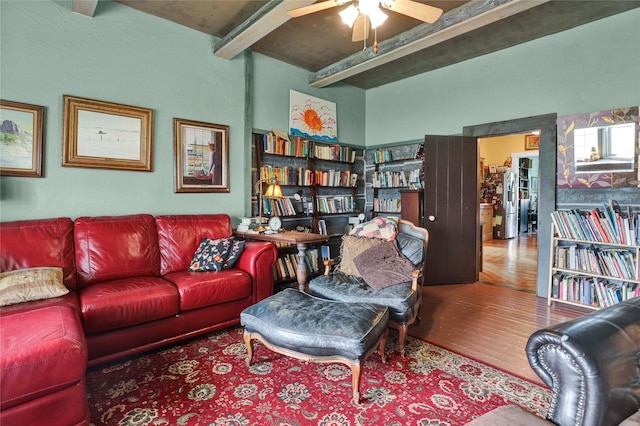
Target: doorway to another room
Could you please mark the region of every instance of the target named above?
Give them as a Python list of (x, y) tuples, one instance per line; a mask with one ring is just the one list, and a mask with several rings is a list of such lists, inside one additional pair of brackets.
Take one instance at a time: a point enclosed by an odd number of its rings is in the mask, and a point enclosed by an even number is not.
[(483, 138), (478, 138), (481, 168), (480, 174), (480, 184), (483, 264), (479, 277), (481, 282), (528, 292), (536, 293), (538, 241), (537, 235), (538, 215), (538, 145), (538, 132), (525, 133)]

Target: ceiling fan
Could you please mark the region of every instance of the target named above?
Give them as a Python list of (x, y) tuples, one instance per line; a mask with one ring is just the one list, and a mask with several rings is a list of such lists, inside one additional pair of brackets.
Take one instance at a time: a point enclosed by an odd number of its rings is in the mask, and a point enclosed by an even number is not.
[(443, 11), (442, 9), (424, 4), (411, 0), (326, 0), (307, 6), (291, 10), (287, 13), (292, 17), (299, 17), (331, 8), (349, 4), (351, 4), (339, 13), (346, 24), (353, 28), (352, 41), (361, 41), (368, 39), (370, 27), (375, 29), (385, 21), (387, 16), (379, 7), (417, 19), (427, 23), (433, 23), (442, 15)]

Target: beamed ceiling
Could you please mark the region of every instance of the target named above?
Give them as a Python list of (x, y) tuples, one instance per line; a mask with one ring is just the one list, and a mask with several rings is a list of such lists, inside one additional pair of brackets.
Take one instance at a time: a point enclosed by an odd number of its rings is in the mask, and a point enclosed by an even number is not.
[[(373, 53), (374, 34), (372, 30), (365, 50), (362, 42), (351, 42), (351, 29), (342, 22), (338, 14), (345, 6), (336, 7), (297, 18), (290, 18), (286, 12), (291, 9), (316, 3), (312, 0), (185, 0), (179, 1), (157, 0), (114, 0), (124, 5), (219, 38), (215, 44), (213, 52), (201, 52), (231, 59), (247, 49), (310, 71), (310, 86), (325, 87), (340, 80), (366, 90), (565, 30), (635, 8), (640, 7), (640, 0), (481, 0), (463, 1), (416, 0), (422, 3), (441, 8), (445, 12), (433, 25), (387, 10), (388, 20), (377, 30), (378, 54)], [(73, 10), (91, 16), (99, 15), (98, 0), (73, 0)]]

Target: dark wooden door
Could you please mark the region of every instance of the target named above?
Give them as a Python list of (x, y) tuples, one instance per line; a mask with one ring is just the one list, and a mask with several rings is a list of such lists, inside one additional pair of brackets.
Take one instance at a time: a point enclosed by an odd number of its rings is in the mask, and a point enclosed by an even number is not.
[(427, 263), (424, 284), (471, 283), (477, 281), (479, 276), (480, 241), (478, 219), (479, 210), (478, 183), (478, 145), (476, 137), (426, 135), (425, 140), (424, 176), (425, 180), (424, 209), (424, 226), (430, 233), (427, 256)]

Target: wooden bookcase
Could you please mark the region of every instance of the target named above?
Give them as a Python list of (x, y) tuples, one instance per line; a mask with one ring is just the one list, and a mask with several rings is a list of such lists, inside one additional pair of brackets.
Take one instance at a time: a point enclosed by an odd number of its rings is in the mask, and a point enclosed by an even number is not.
[[(379, 215), (394, 215), (404, 217), (407, 213), (414, 220), (418, 220), (415, 224), (422, 227), (423, 191), (423, 161), (421, 157), (416, 158), (417, 144), (406, 144), (389, 148), (368, 150), (366, 155), (367, 163), (373, 165), (367, 175), (367, 182), (371, 187), (372, 198), (369, 211), (372, 217)], [(404, 203), (409, 203), (409, 211), (404, 211)]]
[[(349, 222), (349, 217), (357, 216), (364, 209), (364, 164), (362, 160), (363, 149), (339, 143), (330, 143), (292, 136), (288, 136), (291, 143), (286, 144), (270, 132), (254, 131), (252, 137), (252, 183), (256, 182), (260, 179), (269, 179), (275, 176), (278, 180), (283, 192), (283, 200), (263, 200), (263, 217), (277, 216), (281, 218), (284, 228), (288, 230), (306, 230), (319, 233), (323, 230), (332, 237), (328, 243), (332, 257), (337, 255), (342, 236)], [(307, 265), (313, 274), (321, 273), (322, 265), (320, 247), (307, 250), (309, 259)], [(295, 283), (295, 276), (278, 272), (287, 268), (275, 268), (274, 275), (278, 286)], [(284, 246), (279, 248), (279, 257), (286, 264), (295, 260), (295, 247)], [(252, 184), (252, 216), (258, 216), (258, 197)], [(297, 192), (299, 200), (293, 197)], [(314, 270), (313, 265), (319, 265)]]
[[(604, 242), (595, 237), (577, 238), (575, 234), (568, 233), (567, 226), (575, 230), (580, 224), (576, 223), (577, 217), (569, 218), (563, 214), (555, 218), (552, 225), (551, 252), (551, 263), (549, 281), (548, 304), (555, 302), (578, 306), (596, 310), (640, 295), (640, 247), (634, 243), (628, 244), (621, 244), (617, 242)], [(558, 219), (563, 215), (567, 220)], [(583, 220), (590, 220), (583, 215)]]

